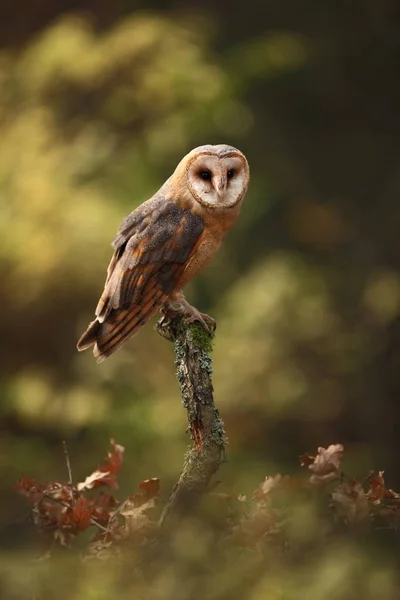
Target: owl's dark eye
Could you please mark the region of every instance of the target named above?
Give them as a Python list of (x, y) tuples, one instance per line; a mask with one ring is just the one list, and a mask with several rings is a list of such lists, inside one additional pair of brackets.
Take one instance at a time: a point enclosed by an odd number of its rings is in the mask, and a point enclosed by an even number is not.
[(236, 172), (232, 169), (229, 169), (227, 173), (227, 177), (228, 179), (232, 179), (234, 177), (235, 173)]
[(212, 177), (211, 171), (207, 170), (200, 172), (200, 177), (204, 180), (211, 180), (211, 175)]

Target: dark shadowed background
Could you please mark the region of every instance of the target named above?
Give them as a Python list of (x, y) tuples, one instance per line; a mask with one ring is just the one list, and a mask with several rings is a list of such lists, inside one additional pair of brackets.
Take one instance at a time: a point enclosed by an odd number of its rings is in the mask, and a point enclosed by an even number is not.
[(214, 263), (187, 288), (188, 298), (201, 310), (214, 316), (218, 324), (214, 356), (216, 398), (229, 436), (229, 459), (218, 475), (223, 490), (249, 494), (267, 474), (297, 469), (297, 454), (336, 442), (345, 444), (346, 468), (362, 479), (371, 467), (385, 469), (388, 486), (400, 486), (400, 234), (400, 8), (395, 0), (225, 2), (135, 2), (131, 0), (13, 0), (0, 6), (0, 486), (0, 540), (5, 552), (26, 544), (30, 525), (19, 521), (27, 506), (11, 489), (21, 475), (44, 481), (66, 477), (61, 441), (67, 439), (75, 478), (80, 480), (101, 461), (111, 436), (127, 448), (121, 479), (121, 497), (131, 492), (142, 478), (159, 476), (166, 496), (178, 475), (187, 441), (185, 419), (175, 379), (172, 347), (147, 326), (109, 361), (97, 366), (90, 351), (79, 355), (74, 345), (93, 314), (111, 254), (110, 243), (123, 216), (154, 193), (191, 147), (206, 143), (228, 143), (242, 149), (250, 163), (252, 178), (242, 213)]

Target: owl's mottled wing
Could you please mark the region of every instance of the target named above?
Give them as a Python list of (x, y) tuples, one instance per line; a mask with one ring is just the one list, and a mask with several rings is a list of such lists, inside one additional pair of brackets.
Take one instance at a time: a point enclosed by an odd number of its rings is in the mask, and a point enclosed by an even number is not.
[(168, 298), (178, 285), (188, 261), (195, 251), (204, 230), (204, 225), (201, 217), (192, 213), (189, 209), (180, 206), (179, 202), (161, 197), (155, 197), (139, 207), (124, 219), (113, 243), (115, 251), (108, 269), (105, 288), (96, 309), (96, 319), (90, 325), (77, 344), (78, 350), (83, 350), (95, 343), (94, 354), (100, 361), (109, 356), (146, 323)]

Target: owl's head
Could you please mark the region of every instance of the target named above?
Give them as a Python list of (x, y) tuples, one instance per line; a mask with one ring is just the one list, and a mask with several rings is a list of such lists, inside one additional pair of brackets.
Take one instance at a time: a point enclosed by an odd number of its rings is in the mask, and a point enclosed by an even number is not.
[(245, 156), (237, 149), (231, 146), (221, 144), (201, 146), (191, 151), (180, 164), (185, 168), (185, 175), (190, 192), (194, 199), (202, 205), (212, 209), (225, 208), (230, 208), (239, 204), (243, 198), (247, 190), (249, 178), (249, 167)]

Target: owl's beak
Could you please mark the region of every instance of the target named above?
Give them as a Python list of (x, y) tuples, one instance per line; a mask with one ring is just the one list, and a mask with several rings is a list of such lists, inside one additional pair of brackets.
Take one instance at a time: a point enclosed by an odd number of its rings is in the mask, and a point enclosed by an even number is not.
[(226, 190), (226, 178), (223, 176), (221, 176), (218, 181), (217, 186), (217, 193), (219, 197), (222, 197)]

